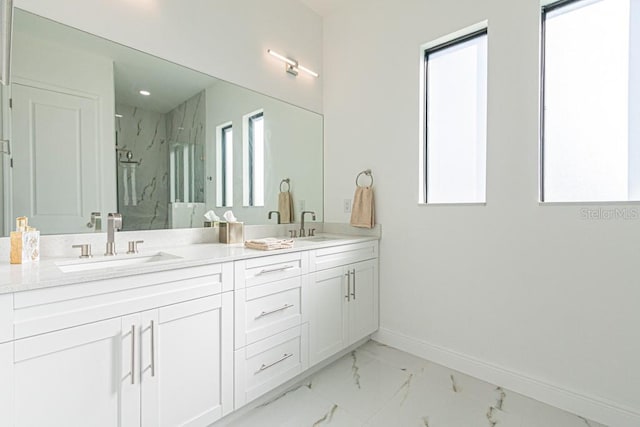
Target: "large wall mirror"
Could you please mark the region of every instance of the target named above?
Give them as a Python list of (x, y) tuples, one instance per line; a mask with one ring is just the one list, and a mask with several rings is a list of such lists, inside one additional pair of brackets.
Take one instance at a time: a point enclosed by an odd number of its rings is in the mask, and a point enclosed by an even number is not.
[(29, 216), (31, 223), (45, 234), (96, 232), (91, 220), (92, 212), (100, 212), (103, 220), (108, 212), (123, 213), (123, 230), (203, 227), (205, 211), (213, 210), (219, 215), (230, 208), (239, 220), (249, 224), (273, 223), (267, 212), (278, 210), (279, 192), (290, 190), (296, 219), (303, 209), (315, 211), (321, 222), (323, 203), (323, 120), (321, 115), (15, 8), (12, 40), (11, 85), (3, 88), (3, 102), (11, 105), (5, 120), (10, 122), (11, 154), (3, 154), (2, 171), (3, 202), (2, 221), (4, 236), (11, 230), (15, 216)]

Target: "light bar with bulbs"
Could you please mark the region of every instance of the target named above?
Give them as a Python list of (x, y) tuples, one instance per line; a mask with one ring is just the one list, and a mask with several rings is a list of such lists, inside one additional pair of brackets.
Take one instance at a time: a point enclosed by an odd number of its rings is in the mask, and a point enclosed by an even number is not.
[(301, 65), (295, 60), (287, 57), (270, 49), (266, 50), (269, 54), (282, 61), (285, 62), (286, 72), (297, 77), (299, 69), (318, 79), (319, 74), (312, 70)]

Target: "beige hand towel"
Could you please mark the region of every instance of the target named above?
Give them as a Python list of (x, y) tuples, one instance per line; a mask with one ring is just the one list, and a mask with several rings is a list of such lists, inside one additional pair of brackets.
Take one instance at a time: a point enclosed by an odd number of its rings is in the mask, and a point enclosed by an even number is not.
[(352, 226), (366, 228), (373, 228), (375, 223), (374, 212), (374, 196), (372, 187), (365, 187), (357, 186), (354, 197), (350, 223)]
[(294, 219), (293, 202), (291, 193), (288, 191), (284, 192), (280, 192), (278, 200), (278, 210), (280, 213), (280, 223), (285, 224), (293, 223)]

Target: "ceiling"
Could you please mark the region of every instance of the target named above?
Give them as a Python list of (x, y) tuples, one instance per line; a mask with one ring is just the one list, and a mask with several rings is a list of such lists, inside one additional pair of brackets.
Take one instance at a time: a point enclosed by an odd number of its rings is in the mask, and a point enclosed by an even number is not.
[[(18, 38), (23, 34), (62, 45), (67, 48), (107, 58), (114, 62), (115, 100), (117, 104), (124, 104), (163, 114), (170, 111), (205, 88), (210, 86), (218, 80), (210, 76), (153, 56), (37, 16), (16, 8), (14, 19), (14, 33)], [(139, 90), (148, 90), (152, 96), (145, 97), (139, 94)]]
[(327, 16), (331, 14), (341, 7), (345, 5), (350, 0), (298, 0), (302, 3), (314, 11), (318, 14), (323, 17)]

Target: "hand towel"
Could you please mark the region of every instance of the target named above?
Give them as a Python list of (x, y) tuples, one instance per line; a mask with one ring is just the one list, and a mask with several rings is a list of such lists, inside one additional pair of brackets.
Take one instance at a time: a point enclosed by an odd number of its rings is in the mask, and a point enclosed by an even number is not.
[(136, 164), (131, 164), (131, 178), (130, 182), (131, 186), (131, 203), (133, 206), (137, 206), (137, 202), (136, 181)]
[(278, 210), (280, 214), (280, 223), (285, 224), (294, 223), (294, 216), (292, 195), (289, 191), (279, 192), (278, 205)]
[(351, 226), (366, 228), (373, 228), (375, 223), (374, 212), (374, 196), (372, 187), (367, 187), (357, 186), (354, 196), (353, 204), (350, 222)]
[(123, 191), (124, 189), (123, 199), (124, 205), (127, 206), (129, 205), (129, 190), (128, 173), (128, 169), (126, 166), (122, 168), (123, 172)]
[(263, 238), (265, 239), (261, 239), (249, 240), (245, 241), (245, 247), (253, 249), (264, 250), (268, 250), (283, 249), (292, 248), (295, 240), (291, 239)]

